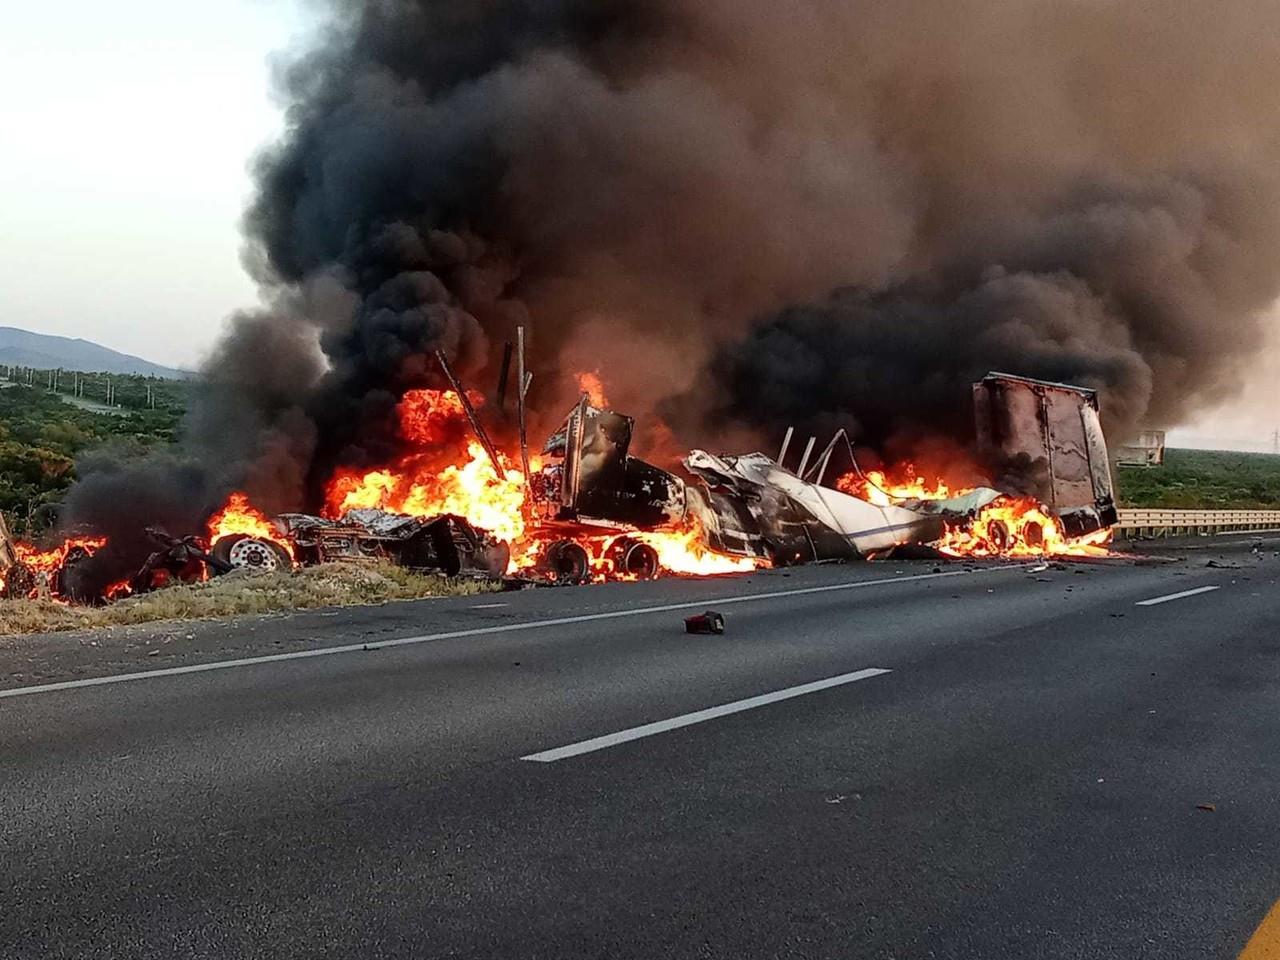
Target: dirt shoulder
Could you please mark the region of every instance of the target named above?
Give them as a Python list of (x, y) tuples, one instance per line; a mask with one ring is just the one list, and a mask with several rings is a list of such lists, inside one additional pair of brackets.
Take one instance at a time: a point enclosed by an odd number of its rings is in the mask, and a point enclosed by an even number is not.
[(335, 563), (300, 569), (294, 572), (255, 573), (239, 571), (198, 584), (176, 586), (99, 607), (74, 606), (47, 600), (16, 600), (0, 602), (0, 637), (128, 626), (166, 621), (186, 621), (383, 603), (432, 597), (465, 596), (494, 591), (498, 587), (484, 582), (421, 574), (388, 564)]

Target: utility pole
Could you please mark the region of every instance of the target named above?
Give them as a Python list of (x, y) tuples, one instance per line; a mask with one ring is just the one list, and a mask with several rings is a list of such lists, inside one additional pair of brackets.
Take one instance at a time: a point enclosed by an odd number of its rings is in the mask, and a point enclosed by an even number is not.
[(1273, 432), (1273, 454), (1280, 455), (1280, 429), (1278, 429)]

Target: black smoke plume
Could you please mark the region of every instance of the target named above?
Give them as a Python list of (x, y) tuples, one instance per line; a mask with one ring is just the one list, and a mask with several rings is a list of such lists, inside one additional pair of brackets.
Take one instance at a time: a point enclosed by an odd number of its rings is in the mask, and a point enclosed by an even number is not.
[(1032, 0), (936, 2), (887, 0), (331, 0), (318, 41), (283, 60), (278, 76), (288, 130), (256, 163), (257, 195), (246, 216), (246, 263), (267, 292), (267, 307), (237, 317), (210, 361), (211, 397), (189, 440), (210, 492), (241, 484), (271, 508), (317, 508), (318, 492), (335, 465), (379, 464), (396, 452), (393, 407), (406, 388), (442, 385), (431, 352), (442, 347), (471, 384), (491, 386), (495, 359), (519, 322), (531, 329), (535, 409), (553, 421), (573, 392), (569, 372), (599, 370), (615, 406), (641, 415), (659, 408), (685, 441), (763, 441), (783, 426), (855, 425), (862, 443), (966, 431), (968, 382), (990, 369), (1097, 385), (1114, 440), (1138, 424), (1172, 425), (1197, 406), (1228, 396), (1263, 334), (1263, 313), (1280, 291), (1280, 6), (1266, 0)]

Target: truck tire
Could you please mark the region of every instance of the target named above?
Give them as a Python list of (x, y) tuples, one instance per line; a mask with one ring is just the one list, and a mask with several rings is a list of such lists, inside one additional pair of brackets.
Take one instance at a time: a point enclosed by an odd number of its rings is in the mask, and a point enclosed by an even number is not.
[(581, 583), (590, 579), (590, 559), (586, 550), (582, 545), (570, 540), (561, 540), (550, 545), (545, 553), (544, 565), (549, 575), (559, 583)]
[(250, 569), (267, 572), (283, 569), (287, 570), (292, 568), (292, 559), (284, 548), (273, 541), (244, 534), (234, 534), (219, 539), (213, 546), (210, 552), (214, 557), (236, 569)]
[(626, 537), (621, 537), (610, 544), (608, 555), (615, 573), (620, 576), (642, 580), (656, 580), (661, 574), (661, 565), (657, 552), (651, 545)]
[(1013, 538), (1008, 526), (1003, 520), (995, 519), (988, 524), (988, 537), (992, 546), (997, 552), (1002, 554), (1009, 550), (1013, 544)]

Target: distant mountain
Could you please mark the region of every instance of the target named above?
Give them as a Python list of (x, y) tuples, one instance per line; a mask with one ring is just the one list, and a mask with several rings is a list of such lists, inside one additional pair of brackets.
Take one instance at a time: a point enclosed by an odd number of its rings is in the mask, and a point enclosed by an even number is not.
[(15, 328), (0, 326), (0, 365), (7, 365), (86, 372), (101, 372), (184, 379), (191, 375), (187, 372), (165, 367), (134, 356), (125, 354), (86, 340), (40, 334)]

